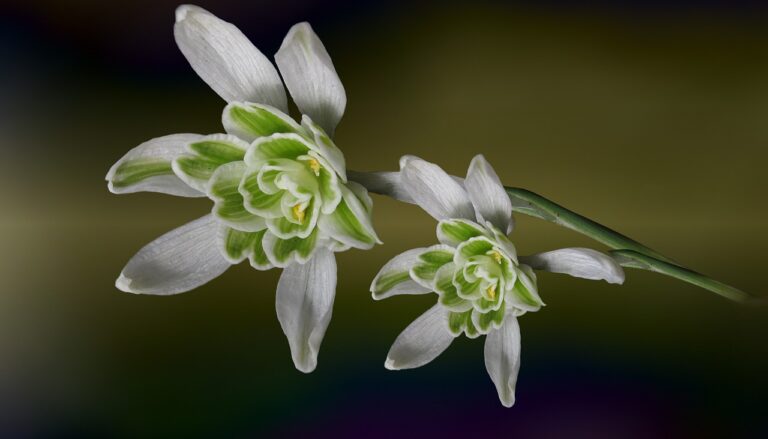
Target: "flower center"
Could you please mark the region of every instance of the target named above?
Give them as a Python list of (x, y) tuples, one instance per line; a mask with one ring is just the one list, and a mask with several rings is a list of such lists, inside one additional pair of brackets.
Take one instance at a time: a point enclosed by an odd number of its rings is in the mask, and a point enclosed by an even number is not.
[(489, 254), (493, 257), (497, 264), (501, 264), (502, 262), (502, 256), (500, 252), (496, 250), (494, 250)]
[(496, 285), (495, 283), (490, 286), (487, 289), (488, 296), (490, 297), (490, 300), (495, 300), (496, 292)]
[(294, 205), (292, 209), (292, 213), (295, 219), (301, 223), (304, 220), (305, 216), (305, 206), (301, 203)]
[(309, 166), (316, 176), (319, 176), (321, 167), (320, 163), (317, 160), (313, 158), (309, 158), (308, 161)]

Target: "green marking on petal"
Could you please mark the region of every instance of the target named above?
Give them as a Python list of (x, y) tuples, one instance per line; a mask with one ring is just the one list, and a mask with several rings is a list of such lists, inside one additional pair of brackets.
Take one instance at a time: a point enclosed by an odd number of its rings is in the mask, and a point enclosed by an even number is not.
[(366, 211), (360, 200), (355, 197), (354, 193), (345, 186), (340, 186), (342, 193), (342, 198), (334, 212), (328, 215), (324, 215), (320, 223), (325, 232), (333, 238), (344, 243), (357, 248), (368, 249), (378, 242), (378, 238), (376, 235), (370, 222), (370, 217)]
[(306, 262), (313, 252), (316, 247), (318, 233), (316, 229), (306, 238), (299, 238), (297, 237), (286, 239), (275, 238), (272, 250), (272, 254), (275, 260), (276, 265), (285, 265), (291, 257), (295, 257), (300, 262)]
[(481, 293), (479, 289), (481, 282), (480, 280), (468, 281), (463, 270), (461, 269), (456, 271), (452, 279), (452, 283), (456, 288), (459, 296), (467, 300), (474, 300), (481, 297)]
[(226, 226), (223, 233), (223, 242), (225, 255), (230, 262), (239, 263), (247, 257), (251, 251), (256, 235), (263, 232), (252, 233), (240, 231)]
[(474, 237), (462, 243), (457, 247), (456, 258), (459, 261), (466, 261), (473, 256), (485, 255), (494, 250), (494, 245), (491, 241), (484, 237)]
[[(419, 256), (418, 261), (411, 269), (411, 275), (416, 281), (425, 286), (431, 286), (439, 270), (447, 264), (452, 262), (454, 250), (451, 247), (443, 245), (437, 245), (429, 248)], [(449, 274), (445, 275), (443, 280), (450, 283), (453, 272), (452, 267)]]
[(258, 171), (254, 172), (247, 171), (241, 181), (238, 190), (243, 197), (245, 209), (254, 214), (267, 218), (276, 218), (282, 216), (281, 205), (281, 200), (284, 194), (281, 190), (273, 193), (265, 193), (260, 186)]
[(437, 236), (440, 242), (454, 247), (471, 238), (479, 236), (485, 236), (485, 232), (482, 227), (470, 221), (459, 219), (440, 220), (437, 227)]
[(245, 162), (233, 162), (220, 167), (211, 178), (207, 194), (215, 201), (213, 212), (217, 217), (232, 227), (242, 230), (251, 232), (265, 229), (265, 223), (263, 218), (256, 216), (244, 208), (244, 200), (239, 191), (240, 183), (246, 167)]
[(263, 239), (268, 230), (263, 230), (259, 232), (252, 233), (253, 237), (250, 255), (249, 256), (249, 260), (252, 267), (261, 270), (272, 268), (272, 266), (263, 247)]
[(504, 306), (499, 306), (496, 310), (492, 310), (488, 312), (484, 313), (478, 313), (476, 319), (477, 326), (480, 331), (487, 334), (491, 328), (499, 328), (503, 322), (506, 310)]
[(310, 150), (304, 140), (299, 135), (293, 134), (277, 134), (270, 136), (257, 139), (249, 149), (246, 160), (249, 164), (254, 165), (260, 162), (272, 159), (285, 159), (296, 160), (301, 156), (307, 154)]
[(224, 109), (223, 122), (226, 130), (232, 133), (251, 140), (261, 137), (268, 136), (277, 133), (294, 133), (299, 132), (300, 127), (288, 116), (278, 110), (268, 106), (256, 104), (235, 103), (231, 103)]
[(238, 144), (219, 138), (208, 138), (197, 142), (193, 142), (188, 145), (189, 150), (204, 158), (216, 163), (223, 164), (235, 161), (242, 161), (245, 155), (245, 150)]
[(473, 311), (471, 310), (464, 312), (449, 312), (448, 323), (449, 330), (453, 335), (457, 336), (464, 332), (468, 337), (473, 338), (477, 337), (479, 334), (472, 320), (471, 316)]
[(453, 260), (453, 250), (446, 248), (440, 248), (436, 249), (431, 249), (426, 252), (421, 254), (418, 258), (426, 263), (441, 266)]
[(144, 158), (125, 160), (116, 170), (112, 179), (112, 185), (117, 188), (127, 187), (138, 183), (149, 178), (162, 175), (173, 175), (172, 167), (170, 162), (164, 160)]
[(185, 175), (197, 180), (204, 181), (208, 181), (212, 175), (221, 164), (211, 160), (191, 155), (183, 155), (178, 157), (175, 161), (178, 171)]
[(387, 273), (378, 277), (373, 287), (373, 294), (379, 294), (386, 293), (399, 284), (404, 282), (410, 279), (409, 271), (402, 271), (400, 272), (395, 272)]
[(543, 302), (539, 296), (536, 287), (536, 282), (535, 275), (530, 267), (521, 264), (518, 271), (517, 281), (514, 286), (511, 292), (524, 304), (531, 307), (537, 308), (543, 305)]

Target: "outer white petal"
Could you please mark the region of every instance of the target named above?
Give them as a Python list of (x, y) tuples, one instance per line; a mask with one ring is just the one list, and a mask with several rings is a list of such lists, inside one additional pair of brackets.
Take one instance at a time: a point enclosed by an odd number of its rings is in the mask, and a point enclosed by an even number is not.
[(192, 188), (172, 173), (147, 178), (135, 184), (123, 187), (117, 187), (113, 184), (118, 168), (125, 163), (132, 160), (158, 160), (168, 162), (169, 166), (174, 159), (185, 152), (185, 146), (189, 143), (204, 137), (198, 134), (174, 134), (152, 139), (137, 146), (128, 152), (111, 167), (105, 178), (108, 182), (108, 187), (111, 192), (117, 194), (133, 193), (142, 191), (163, 193), (185, 197), (203, 197), (204, 193)]
[(442, 305), (436, 304), (415, 320), (397, 337), (388, 354), (385, 367), (390, 370), (396, 370), (416, 368), (428, 363), (441, 354), (451, 343), (454, 337), (449, 331), (447, 322), (448, 312)]
[(419, 257), (427, 248), (416, 248), (404, 252), (394, 257), (382, 267), (372, 282), (370, 289), (374, 300), (380, 300), (397, 295), (416, 295), (430, 293), (432, 290), (421, 285), (410, 278), (397, 284), (391, 288), (379, 292), (377, 286), (381, 278), (390, 275), (402, 273), (408, 273), (411, 267), (419, 261)]
[(174, 27), (174, 35), (178, 46), (196, 73), (218, 94), (227, 102), (244, 101), (271, 105), (284, 111), (288, 111), (286, 95), (280, 77), (272, 63), (259, 51), (237, 27), (218, 18), (200, 7), (189, 5), (181, 5), (176, 10), (176, 23)]
[(497, 329), (492, 329), (487, 336), (484, 348), (485, 365), (488, 373), (495, 385), (502, 404), (506, 407), (511, 407), (515, 401), (515, 389), (520, 363), (521, 344), (520, 329), (515, 315), (508, 312), (501, 327)]
[(358, 183), (365, 187), (369, 192), (388, 196), (400, 201), (410, 203), (415, 203), (409, 192), (405, 188), (401, 182), (400, 172), (363, 172), (347, 170), (348, 179)]
[(541, 253), (529, 256), (520, 257), (520, 262), (530, 266), (534, 269), (566, 274), (576, 277), (595, 280), (604, 280), (610, 283), (622, 284), (625, 278), (624, 271), (614, 259), (607, 255), (591, 249), (583, 248), (565, 248), (557, 250)]
[(116, 283), (116, 287), (125, 292), (141, 294), (169, 295), (188, 291), (206, 283), (222, 274), (230, 265), (221, 252), (217, 243), (218, 225), (213, 216), (209, 214), (169, 232), (142, 248), (126, 265)]
[(431, 215), (438, 220), (463, 218), (475, 221), (475, 212), (468, 196), (461, 184), (451, 177), (437, 165), (417, 158), (413, 157), (407, 160), (401, 170), (401, 181), (416, 203)]
[(510, 233), (513, 227), (512, 210), (512, 204), (496, 172), (482, 155), (476, 155), (471, 162), (464, 183), (465, 188), (476, 210), (483, 219), (490, 222), (505, 233)]
[(305, 373), (311, 372), (316, 368), (318, 352), (328, 325), (331, 319), (335, 293), (337, 277), (335, 257), (329, 249), (319, 249), (310, 260), (302, 265), (295, 263), (285, 268), (278, 283), (276, 299), (276, 311), (281, 326), (288, 339), (295, 368)]
[(322, 43), (308, 23), (304, 22), (293, 26), (288, 33), (275, 57), (276, 62), (290, 93), (301, 112), (307, 115), (318, 124), (332, 137), (336, 126), (343, 115), (346, 105), (346, 95), (342, 84), (336, 72), (330, 57)]

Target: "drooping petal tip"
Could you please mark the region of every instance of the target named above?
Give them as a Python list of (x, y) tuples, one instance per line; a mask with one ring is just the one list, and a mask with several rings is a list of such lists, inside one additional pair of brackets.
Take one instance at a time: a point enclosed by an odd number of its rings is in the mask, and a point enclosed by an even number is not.
[(115, 285), (119, 290), (127, 293), (136, 294), (130, 287), (132, 280), (126, 276), (122, 272), (116, 281), (115, 280)]

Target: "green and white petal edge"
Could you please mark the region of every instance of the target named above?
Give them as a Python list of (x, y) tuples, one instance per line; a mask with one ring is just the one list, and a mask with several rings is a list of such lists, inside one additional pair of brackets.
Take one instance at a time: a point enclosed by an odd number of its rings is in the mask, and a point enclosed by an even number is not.
[(304, 22), (295, 25), (290, 29), (275, 57), (276, 63), (289, 91), (301, 113), (309, 116), (317, 123), (332, 137), (336, 127), (344, 113), (346, 105), (346, 96), (344, 88), (333, 65), (330, 57), (321, 41), (308, 23)]
[(173, 134), (152, 139), (141, 144), (132, 149), (127, 153), (112, 166), (105, 178), (108, 182), (109, 191), (116, 194), (134, 193), (143, 191), (163, 193), (183, 197), (204, 197), (204, 193), (191, 187), (174, 174), (172, 167), (172, 162), (175, 158), (184, 153), (186, 144), (198, 140), (204, 136), (197, 134)]
[(218, 223), (210, 214), (168, 232), (141, 249), (125, 266), (115, 284), (121, 291), (139, 294), (170, 295), (185, 292), (198, 287), (221, 275), (231, 265), (222, 255), (218, 241)]
[(427, 288), (414, 281), (409, 275), (409, 271), (412, 266), (419, 262), (419, 257), (427, 248), (417, 248), (409, 250), (398, 255), (393, 258), (383, 266), (374, 278), (370, 287), (371, 294), (374, 300), (382, 300), (397, 295), (417, 295), (426, 294), (432, 292), (431, 288)]
[(504, 319), (503, 325), (498, 329), (492, 329), (486, 337), (484, 352), (486, 369), (496, 388), (500, 400), (505, 407), (511, 407), (515, 401), (515, 388), (520, 365), (521, 341), (519, 324), (514, 314), (508, 312)]
[(384, 367), (390, 370), (398, 370), (416, 368), (424, 365), (430, 362), (442, 353), (450, 345), (454, 338), (448, 327), (448, 312), (441, 304), (436, 304), (411, 323), (397, 338), (389, 351)]
[(277, 316), (283, 331), (288, 339), (293, 361), (296, 368), (305, 373), (311, 372), (316, 368), (319, 349), (329, 323), (331, 319), (336, 287), (337, 277), (335, 257), (329, 249), (320, 249), (306, 264), (292, 264), (284, 270), (278, 283), (276, 299)]
[(174, 26), (174, 34), (177, 45), (196, 73), (220, 96), (227, 102), (238, 101), (246, 101), (267, 104), (288, 112), (287, 100), (284, 87), (277, 71), (273, 65), (248, 39), (236, 26), (220, 19), (204, 9), (193, 5), (181, 5), (176, 10), (176, 22)]
[[(235, 161), (242, 160), (249, 146), (248, 143), (235, 136), (227, 134), (212, 134), (187, 142), (184, 147), (184, 153), (175, 157), (172, 163), (173, 172), (189, 186), (204, 193), (207, 191), (208, 184), (210, 177), (219, 166)], [(188, 168), (190, 162), (197, 162), (211, 167), (208, 178), (203, 178), (193, 175), (196, 171)], [(205, 144), (218, 146), (213, 148), (201, 149)]]

